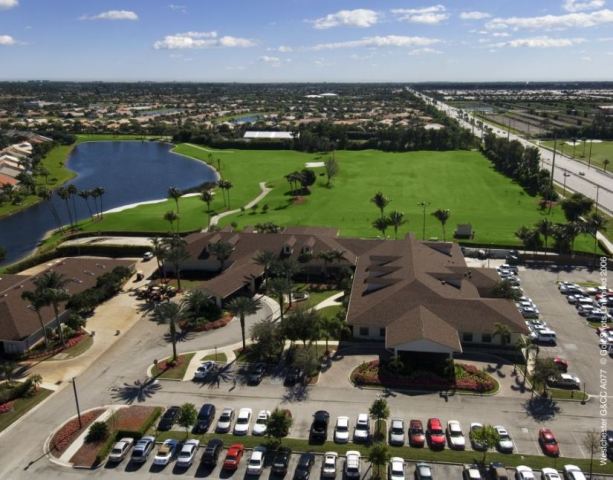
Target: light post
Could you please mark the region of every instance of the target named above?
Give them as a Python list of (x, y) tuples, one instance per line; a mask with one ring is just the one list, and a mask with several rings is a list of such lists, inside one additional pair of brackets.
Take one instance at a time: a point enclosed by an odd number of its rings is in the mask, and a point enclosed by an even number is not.
[(77, 391), (76, 384), (76, 377), (73, 377), (72, 380), (73, 389), (78, 418), (79, 426), (80, 429), (82, 429), (82, 423), (80, 410)]
[(571, 175), (566, 171), (564, 171), (563, 176), (564, 176), (563, 187), (563, 195), (565, 198), (566, 190), (566, 179)]
[(423, 201), (417, 204), (417, 205), (423, 208), (423, 216), (422, 235), (422, 240), (425, 240), (425, 234), (426, 214), (426, 208), (429, 204), (429, 202)]

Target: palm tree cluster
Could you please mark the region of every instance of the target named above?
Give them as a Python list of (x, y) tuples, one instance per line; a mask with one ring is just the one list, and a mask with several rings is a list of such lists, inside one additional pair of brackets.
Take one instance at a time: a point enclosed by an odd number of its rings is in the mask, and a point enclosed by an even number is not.
[(152, 244), (152, 252), (157, 262), (158, 270), (161, 274), (163, 278), (166, 278), (166, 271), (165, 262), (168, 262), (173, 267), (173, 271), (177, 280), (177, 288), (181, 291), (181, 264), (190, 257), (187, 251), (187, 245), (184, 239), (175, 234), (169, 237), (159, 238), (157, 237), (150, 239)]
[(306, 168), (300, 171), (295, 171), (290, 173), (285, 176), (285, 178), (290, 185), (290, 195), (303, 195), (309, 193), (309, 187), (313, 185), (316, 181), (316, 177), (315, 173), (311, 170)]
[[(56, 193), (59, 198), (63, 200), (66, 210), (70, 227), (75, 227), (77, 222), (76, 199), (77, 196), (84, 200), (92, 220), (103, 218), (103, 209), (102, 198), (105, 192), (104, 187), (96, 187), (92, 189), (80, 190), (73, 184), (70, 184), (65, 187), (63, 186), (57, 189)], [(51, 192), (45, 188), (41, 188), (38, 192), (38, 196), (42, 199), (47, 200), (51, 199)], [(48, 202), (52, 214), (57, 222), (61, 225), (61, 221), (59, 215), (52, 202)], [(89, 200), (91, 197), (93, 201), (93, 209)]]
[(389, 215), (385, 216), (385, 208), (389, 205), (390, 201), (382, 192), (378, 192), (371, 198), (371, 202), (379, 209), (380, 213), (379, 218), (375, 219), (372, 224), (375, 229), (381, 232), (384, 238), (386, 238), (386, 232), (389, 227), (393, 227), (396, 240), (397, 238), (399, 227), (403, 225), (407, 222), (404, 213), (397, 211), (392, 211)]
[(218, 186), (222, 191), (223, 198), (224, 202), (224, 206), (228, 209), (230, 209), (230, 191), (233, 187), (233, 185), (231, 181), (223, 179), (220, 179), (217, 184)]

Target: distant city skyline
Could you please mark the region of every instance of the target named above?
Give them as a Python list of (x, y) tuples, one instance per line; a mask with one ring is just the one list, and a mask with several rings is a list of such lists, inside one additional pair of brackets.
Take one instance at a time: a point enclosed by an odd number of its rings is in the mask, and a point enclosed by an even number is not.
[(607, 0), (579, 0), (509, 1), (493, 0), (445, 1), (263, 0), (251, 1), (171, 0), (0, 0), (0, 80), (55, 80), (237, 82), (368, 82), (613, 80), (613, 9)]

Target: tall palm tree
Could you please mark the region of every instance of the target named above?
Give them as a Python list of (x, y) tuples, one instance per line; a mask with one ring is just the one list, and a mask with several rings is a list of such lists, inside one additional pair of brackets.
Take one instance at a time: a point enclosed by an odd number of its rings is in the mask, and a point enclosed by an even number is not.
[(175, 222), (177, 222), (177, 227), (176, 232), (177, 234), (179, 230), (178, 221), (179, 223), (179, 218), (178, 214), (174, 211), (173, 210), (169, 210), (164, 214), (163, 219), (170, 223), (170, 228), (171, 234), (173, 231)]
[(606, 225), (607, 221), (603, 216), (595, 212), (593, 212), (587, 219), (586, 229), (594, 238), (594, 248), (593, 252), (595, 257), (598, 246), (598, 240), (597, 235), (599, 231), (603, 229)]
[(404, 213), (397, 211), (391, 211), (388, 217), (389, 223), (394, 229), (394, 233), (395, 239), (397, 239), (398, 231), (399, 227), (406, 223), (405, 217)]
[(99, 202), (99, 206), (98, 209), (99, 217), (102, 218), (103, 216), (103, 209), (102, 198), (105, 192), (105, 188), (98, 186), (100, 187), (95, 187), (92, 191), (92, 196), (95, 201), (95, 205), (98, 198)]
[(563, 228), (566, 236), (569, 240), (570, 244), (571, 255), (574, 255), (574, 247), (575, 241), (578, 236), (585, 231), (585, 224), (580, 221), (572, 221), (565, 224)]
[(384, 238), (386, 238), (386, 231), (390, 224), (389, 223), (389, 219), (385, 217), (379, 217), (372, 222), (373, 227), (381, 232)]
[(180, 214), (179, 203), (179, 199), (181, 198), (182, 192), (178, 189), (174, 187), (170, 187), (168, 190), (168, 196), (169, 198), (174, 200), (176, 205), (176, 210), (178, 216)]
[(93, 218), (93, 214), (89, 203), (89, 198), (91, 195), (91, 191), (89, 190), (82, 190), (78, 192), (78, 196), (84, 200), (85, 202), (91, 218)]
[(445, 226), (450, 216), (450, 210), (448, 209), (438, 209), (431, 214), (441, 223), (443, 235), (443, 241), (446, 241), (446, 235)]
[(262, 305), (259, 299), (242, 296), (239, 296), (230, 301), (227, 306), (228, 310), (235, 316), (239, 316), (240, 321), (243, 350), (246, 348), (245, 331), (245, 316), (255, 314), (262, 306)]
[(66, 189), (70, 197), (72, 205), (74, 224), (76, 225), (77, 221), (76, 202), (75, 196), (76, 197), (78, 193), (78, 189), (77, 188), (74, 184), (69, 184)]
[(219, 241), (208, 246), (210, 254), (214, 256), (218, 260), (220, 264), (219, 272), (223, 271), (225, 266), (225, 262), (229, 259), (234, 249), (234, 248), (229, 242)]
[(166, 276), (165, 268), (163, 268), (163, 262), (166, 258), (167, 248), (162, 239), (155, 237), (150, 239), (152, 246), (152, 252), (155, 258), (157, 263), (158, 271), (162, 273), (164, 280)]
[(255, 253), (254, 260), (256, 264), (262, 266), (264, 269), (264, 281), (268, 289), (267, 282), (271, 267), (273, 263), (277, 258), (277, 256), (274, 252), (265, 250)]
[(507, 345), (512, 333), (510, 329), (506, 325), (499, 323), (495, 323), (494, 328), (493, 335), (491, 336), (495, 337), (499, 336), (500, 338), (501, 344), (503, 347)]
[(170, 302), (163, 302), (157, 305), (153, 313), (153, 317), (157, 323), (169, 325), (169, 330), (172, 347), (172, 362), (176, 362), (178, 358), (176, 345), (177, 341), (177, 324), (184, 318), (185, 312), (185, 308), (183, 303), (178, 303), (168, 301)]
[(58, 226), (58, 230), (62, 230), (63, 225), (59, 214), (52, 200), (52, 191), (45, 187), (41, 187), (38, 191), (37, 194), (40, 199), (47, 202), (46, 203), (50, 211)]
[(210, 190), (206, 190), (202, 192), (200, 199), (207, 204), (207, 211), (209, 218), (209, 222), (210, 220), (211, 208), (211, 202), (213, 201), (214, 197), (214, 193)]
[(225, 189), (227, 193), (227, 208), (229, 209), (231, 208), (230, 197), (230, 191), (233, 187), (233, 185), (231, 181), (227, 180), (224, 181), (225, 185)]
[(186, 247), (187, 245), (184, 239), (177, 235), (171, 236), (173, 237), (165, 238), (162, 242), (165, 248), (164, 258), (173, 265), (174, 272), (177, 280), (177, 287), (180, 292), (181, 288), (181, 263), (189, 258), (189, 254)]
[(553, 235), (554, 231), (554, 223), (549, 220), (545, 218), (541, 220), (536, 223), (536, 230), (544, 237), (545, 250), (547, 250), (548, 244), (548, 239)]
[(49, 341), (46, 328), (42, 317), (41, 312), (42, 308), (48, 305), (47, 299), (42, 291), (37, 289), (32, 291), (25, 291), (21, 294), (21, 298), (25, 301), (30, 303), (29, 307), (35, 312), (38, 318), (43, 334), (44, 341), (46, 350), (49, 346)]
[(71, 211), (69, 203), (70, 195), (65, 187), (59, 187), (56, 192), (57, 194), (64, 202), (65, 207), (67, 212), (69, 224), (71, 228), (73, 226), (72, 211)]
[(385, 197), (383, 193), (379, 191), (371, 198), (371, 202), (373, 202), (380, 211), (380, 217), (383, 218), (384, 216), (384, 212), (385, 208), (390, 202), (390, 200), (386, 197)]
[(610, 164), (610, 160), (608, 159), (604, 159), (603, 162), (604, 171), (606, 172), (607, 170), (608, 165)]
[(285, 294), (291, 294), (291, 285), (286, 279), (281, 277), (276, 278), (271, 278), (269, 282), (269, 289), (276, 297), (280, 306), (280, 316), (282, 322), (284, 318), (284, 310)]
[(44, 299), (46, 305), (51, 305), (53, 309), (56, 323), (62, 345), (66, 345), (62, 327), (59, 318), (59, 309), (60, 303), (69, 301), (70, 295), (66, 287), (71, 281), (62, 274), (54, 271), (47, 271), (33, 280), (34, 285)]

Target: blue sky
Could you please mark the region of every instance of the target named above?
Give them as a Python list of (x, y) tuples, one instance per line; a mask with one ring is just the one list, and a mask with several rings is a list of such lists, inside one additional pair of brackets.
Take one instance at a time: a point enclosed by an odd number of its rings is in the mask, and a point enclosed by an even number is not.
[(408, 81), (587, 80), (613, 80), (613, 0), (467, 0), (425, 1), (403, 0), (375, 1), (329, 0), (0, 0), (0, 79), (24, 79), (198, 81)]

